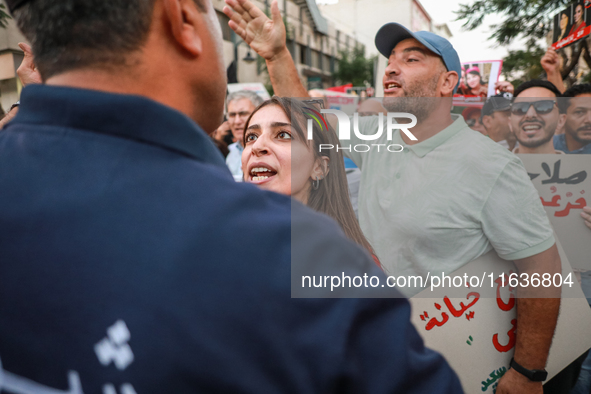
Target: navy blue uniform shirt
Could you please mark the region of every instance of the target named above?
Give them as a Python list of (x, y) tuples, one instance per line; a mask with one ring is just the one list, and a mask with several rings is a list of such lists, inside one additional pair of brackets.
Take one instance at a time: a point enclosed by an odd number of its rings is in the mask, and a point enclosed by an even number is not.
[(409, 320), (409, 305), (405, 299), (320, 299), (290, 298), (292, 253), (311, 267), (323, 265), (359, 274), (373, 265), (367, 254), (344, 237), (333, 221), (279, 195), (235, 182), (208, 136), (186, 116), (146, 98), (48, 86), (25, 87), (16, 119), (0, 132), (0, 392), (49, 394), (58, 392), (115, 394), (174, 393), (326, 393), (330, 392), (403, 393), (461, 393), (458, 379), (440, 355), (425, 348)]

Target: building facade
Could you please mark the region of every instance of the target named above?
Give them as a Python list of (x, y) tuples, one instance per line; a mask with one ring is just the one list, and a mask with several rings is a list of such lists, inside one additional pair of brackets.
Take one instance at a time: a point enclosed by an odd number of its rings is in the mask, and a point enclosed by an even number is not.
[[(333, 74), (336, 69), (341, 50), (352, 50), (355, 46), (362, 45), (350, 32), (341, 30), (332, 22), (323, 16), (314, 0), (279, 0), (278, 5), (286, 23), (287, 35), (287, 44), (303, 84), (309, 89), (321, 89), (333, 86)], [(260, 82), (268, 85), (268, 74), (266, 73), (264, 60), (250, 50), (250, 55), (257, 60), (249, 64), (243, 60), (249, 53), (249, 48), (240, 38), (236, 37), (238, 42), (237, 55), (238, 61), (235, 75), (238, 82)], [(235, 49), (234, 35), (228, 24), (229, 19), (222, 11), (225, 4), (222, 0), (213, 0), (223, 32), (225, 66), (230, 68), (232, 73)], [(270, 0), (266, 1), (253, 0), (253, 2), (270, 16)]]
[[(323, 17), (314, 0), (279, 0), (279, 6), (287, 27), (287, 44), (295, 63), (302, 82), (307, 89), (333, 87), (333, 74), (336, 69), (341, 50), (350, 50), (361, 44), (350, 32), (338, 29), (334, 23)], [(225, 5), (224, 0), (212, 0), (222, 29), (225, 66), (236, 71), (233, 75), (237, 82), (260, 82), (270, 87), (265, 62), (238, 37), (232, 31), (228, 25), (229, 18), (221, 11)], [(10, 19), (6, 28), (0, 28), (0, 103), (3, 109), (7, 110), (18, 100), (22, 87), (15, 72), (23, 58), (23, 53), (18, 46), (18, 42), (26, 41), (16, 26), (15, 21)], [(270, 0), (253, 0), (255, 4), (270, 16)], [(249, 64), (243, 60), (249, 54), (255, 60)], [(232, 65), (235, 57), (237, 51), (238, 62)]]
[[(26, 41), (18, 29), (14, 20), (9, 18), (6, 28), (0, 27), (0, 104), (3, 111), (8, 111), (12, 105), (19, 99), (22, 86), (16, 74), (16, 70), (22, 61), (23, 57), (23, 51), (18, 47), (18, 43)], [(4, 0), (0, 3), (4, 4)]]
[(387, 64), (387, 59), (379, 54), (375, 46), (375, 36), (380, 27), (387, 23), (394, 22), (400, 23), (412, 31), (427, 30), (443, 36), (449, 39), (452, 35), (446, 24), (434, 24), (433, 20), (418, 0), (372, 0), (369, 7), (367, 1), (357, 0), (339, 0), (334, 4), (327, 4), (319, 5), (319, 8), (324, 15), (339, 28), (349, 32), (358, 41), (365, 46), (367, 55), (378, 55), (378, 60), (375, 69), (375, 93), (377, 97), (383, 96), (382, 78)]

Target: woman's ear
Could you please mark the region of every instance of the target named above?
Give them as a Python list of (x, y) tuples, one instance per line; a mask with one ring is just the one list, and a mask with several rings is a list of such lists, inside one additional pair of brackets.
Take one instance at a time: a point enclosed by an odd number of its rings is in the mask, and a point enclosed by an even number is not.
[(320, 157), (322, 158), (316, 160), (314, 167), (310, 176), (313, 181), (317, 179), (317, 178), (320, 180), (324, 179), (327, 175), (329, 171), (329, 164), (330, 158), (325, 156)]

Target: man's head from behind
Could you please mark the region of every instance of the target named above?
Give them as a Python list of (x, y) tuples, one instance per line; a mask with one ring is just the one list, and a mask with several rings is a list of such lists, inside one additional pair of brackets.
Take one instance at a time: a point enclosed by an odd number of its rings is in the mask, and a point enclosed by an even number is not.
[(237, 142), (242, 143), (246, 122), (255, 109), (263, 102), (263, 99), (254, 92), (245, 90), (234, 92), (228, 95), (227, 99), (228, 121), (234, 138)]
[(565, 91), (562, 98), (559, 102), (559, 108), (562, 115), (565, 119), (564, 129), (566, 138), (571, 139), (579, 146), (584, 146), (591, 143), (591, 84), (579, 84), (573, 86)]
[(509, 124), (509, 120), (511, 103), (511, 95), (505, 96), (503, 93), (495, 96), (488, 98), (482, 109), (482, 114), (480, 120), (486, 130), (486, 134), (494, 141), (497, 142), (510, 139), (511, 131)]
[(532, 80), (519, 85), (515, 91), (515, 97), (511, 107), (510, 126), (518, 141), (523, 146), (529, 148), (542, 148), (552, 143), (552, 138), (558, 127), (561, 126), (559, 113), (557, 105), (557, 97), (560, 96), (560, 91), (551, 83), (547, 81), (537, 80)]
[[(206, 129), (214, 130), (221, 121), (225, 83), (223, 61), (221, 55), (221, 37), (219, 24), (212, 6), (208, 0), (46, 0), (20, 1), (21, 5), (14, 10), (15, 0), (9, 0), (13, 15), (25, 37), (31, 42), (36, 64), (44, 80), (49, 84), (69, 85), (64, 76), (92, 71), (114, 76), (112, 80), (125, 80), (118, 89), (96, 87), (95, 89), (144, 95), (180, 110), (190, 116)], [(172, 86), (184, 88), (184, 104), (170, 92)], [(95, 88), (89, 80), (86, 87)]]

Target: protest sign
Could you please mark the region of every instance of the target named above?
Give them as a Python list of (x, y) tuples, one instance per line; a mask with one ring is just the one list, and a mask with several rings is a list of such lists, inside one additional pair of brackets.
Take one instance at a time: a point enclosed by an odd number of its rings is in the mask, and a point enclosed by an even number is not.
[(572, 4), (554, 16), (554, 26), (553, 33), (552, 48), (559, 49), (567, 46), (585, 37), (591, 33), (591, 26), (588, 26), (588, 22), (590, 17), (589, 12), (590, 12), (591, 2), (586, 1)]
[(481, 107), (488, 97), (495, 95), (495, 85), (499, 78), (502, 66), (502, 60), (488, 60), (482, 61), (462, 63), (462, 74), (460, 78), (460, 85), (454, 97), (454, 105), (465, 106), (472, 106)]
[(591, 158), (587, 155), (531, 154), (518, 154), (539, 194), (543, 205), (558, 237), (573, 268), (591, 270), (591, 230), (585, 226), (580, 214), (584, 206), (591, 206)]
[(229, 93), (233, 93), (238, 91), (245, 90), (252, 91), (260, 96), (263, 100), (267, 100), (271, 97), (262, 83), (234, 83), (232, 84), (228, 84), (227, 87)]
[[(493, 393), (499, 380), (508, 369), (514, 351), (517, 323), (515, 289), (510, 287), (508, 277), (517, 272), (513, 263), (501, 259), (494, 250), (449, 275), (484, 278), (479, 287), (468, 284), (464, 289), (465, 297), (457, 298), (454, 290), (454, 298), (448, 297), (448, 289), (441, 287), (425, 290), (409, 300), (412, 307), (411, 320), (427, 346), (443, 354), (458, 375), (466, 393)], [(562, 248), (558, 245), (563, 267), (559, 280), (563, 283), (560, 313), (546, 368), (549, 380), (565, 367), (591, 347), (591, 336), (588, 331), (591, 326), (591, 310), (574, 275)]]

